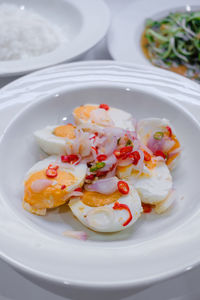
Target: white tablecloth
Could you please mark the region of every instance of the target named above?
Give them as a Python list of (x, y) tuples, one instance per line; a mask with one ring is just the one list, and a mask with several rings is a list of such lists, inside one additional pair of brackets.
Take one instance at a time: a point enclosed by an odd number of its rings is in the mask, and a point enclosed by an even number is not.
[[(67, 291), (64, 286), (59, 288), (51, 283), (45, 283), (38, 280), (30, 280), (24, 275), (20, 274), (4, 262), (0, 260), (0, 300), (43, 300), (59, 300), (63, 299), (70, 300), (68, 299), (77, 300), (96, 300), (94, 299), (89, 299), (81, 294), (78, 299), (76, 296), (67, 298)], [(200, 268), (196, 268), (195, 270), (191, 270), (175, 279), (171, 279), (147, 289), (133, 296), (123, 299), (126, 300), (200, 300), (200, 288), (199, 284), (200, 274)], [(81, 60), (107, 59), (111, 59), (107, 49), (106, 38), (85, 55)], [(123, 6), (128, 5), (132, 0), (106, 0), (111, 10), (112, 17), (121, 10)], [(0, 78), (0, 87), (16, 79), (16, 76), (11, 78)]]

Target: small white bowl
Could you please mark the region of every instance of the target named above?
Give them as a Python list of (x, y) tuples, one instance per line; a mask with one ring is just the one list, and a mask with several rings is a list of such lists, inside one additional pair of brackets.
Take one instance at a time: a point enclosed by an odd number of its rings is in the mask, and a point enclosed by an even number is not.
[[(108, 8), (104, 2), (100, 0), (86, 0), (82, 1), (78, 0), (41, 0), (36, 0), (32, 1), (26, 0), (7, 0), (6, 4), (14, 4), (20, 9), (34, 12), (47, 19), (51, 23), (57, 25), (62, 31), (67, 39), (67, 41), (62, 43), (53, 51), (37, 57), (19, 60), (5, 61), (0, 61), (0, 76), (8, 76), (25, 74), (32, 71), (72, 60), (83, 54), (96, 44), (103, 38), (107, 31), (110, 23), (110, 13)], [(0, 5), (4, 3), (5, 4), (5, 0), (0, 0)]]
[[(200, 128), (196, 119), (180, 105), (141, 83), (139, 87), (132, 87), (127, 83), (121, 84), (116, 81), (110, 84), (101, 82), (97, 83), (78, 84), (72, 88), (61, 89), (52, 96), (45, 97), (41, 96), (37, 102), (32, 103), (16, 116), (5, 131), (0, 142), (0, 155), (1, 159), (0, 178), (0, 203), (1, 209), (4, 213), (0, 221), (0, 253), (1, 257), (20, 269), (34, 275), (73, 287), (82, 288), (118, 291), (124, 289), (143, 287), (169, 277), (174, 276), (199, 263), (200, 259), (199, 249), (200, 245), (199, 237), (200, 231), (200, 206), (198, 186), (196, 179), (199, 175), (200, 164), (199, 160), (200, 134)], [(23, 179), (26, 172), (39, 158), (40, 153), (33, 136), (34, 131), (47, 125), (56, 123), (64, 117), (69, 115), (74, 107), (88, 102), (99, 103), (104, 102), (133, 113), (136, 118), (153, 117), (165, 117), (171, 121), (181, 142), (183, 150), (179, 165), (173, 174), (174, 185), (180, 197), (184, 195), (172, 211), (162, 216), (144, 216), (132, 227), (123, 232), (112, 234), (104, 234), (96, 233), (85, 228), (78, 221), (74, 219), (69, 211), (62, 213), (57, 210), (53, 210), (44, 217), (32, 215), (22, 209), (23, 186)], [(89, 240), (85, 242), (75, 240), (62, 236), (63, 231), (72, 229), (88, 231), (89, 235)]]

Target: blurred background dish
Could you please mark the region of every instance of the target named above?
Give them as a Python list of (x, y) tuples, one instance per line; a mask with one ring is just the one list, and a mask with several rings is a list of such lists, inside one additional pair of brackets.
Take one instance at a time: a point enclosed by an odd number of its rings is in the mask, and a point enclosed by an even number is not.
[[(134, 1), (115, 17), (111, 26), (108, 37), (108, 47), (112, 57), (116, 60), (122, 60), (129, 62), (148, 65), (152, 64), (165, 69), (173, 71), (180, 74), (199, 81), (200, 77), (200, 69), (199, 62), (200, 50), (199, 41), (200, 23), (199, 19), (200, 13), (200, 6), (197, 0), (185, 1), (187, 0), (179, 0), (175, 2), (173, 0), (165, 1), (152, 0), (151, 2), (144, 0), (139, 1)], [(180, 14), (174, 14), (170, 15), (170, 13), (176, 13)]]
[(83, 54), (98, 43), (103, 38), (107, 31), (110, 23), (110, 16), (109, 9), (103, 1), (99, 0), (84, 0), (84, 2), (77, 0), (63, 0), (59, 1), (55, 0), (50, 1), (46, 0), (41, 1), (37, 0), (33, 1), (25, 0), (23, 2), (18, 0), (10, 0), (6, 1), (0, 0), (1, 31), (0, 38), (0, 77), (19, 75), (60, 63), (73, 60)]

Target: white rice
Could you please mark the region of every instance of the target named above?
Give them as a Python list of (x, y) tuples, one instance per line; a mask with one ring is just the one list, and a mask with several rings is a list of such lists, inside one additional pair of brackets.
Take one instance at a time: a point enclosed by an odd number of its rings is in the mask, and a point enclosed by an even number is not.
[(16, 60), (28, 58), (35, 57), (51, 52), (57, 48), (65, 39), (64, 35), (61, 29), (55, 25), (50, 24), (46, 19), (33, 12), (22, 9), (14, 5), (2, 4), (0, 7), (0, 60), (3, 61), (12, 60)]

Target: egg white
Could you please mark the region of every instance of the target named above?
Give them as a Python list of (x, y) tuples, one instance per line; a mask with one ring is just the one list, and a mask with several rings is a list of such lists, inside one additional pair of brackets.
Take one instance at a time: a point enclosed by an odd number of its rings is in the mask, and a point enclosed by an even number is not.
[[(100, 232), (115, 232), (123, 230), (129, 227), (135, 223), (138, 219), (143, 211), (140, 198), (135, 188), (130, 186), (130, 191), (128, 195), (122, 195), (118, 200), (114, 202), (110, 204), (98, 207), (92, 207), (84, 204), (79, 197), (73, 198), (70, 200), (69, 205), (74, 215), (79, 221), (87, 227), (95, 231)], [(131, 212), (132, 216), (132, 220), (127, 226), (123, 226), (123, 223), (128, 219), (129, 215), (128, 211), (124, 209), (120, 210), (114, 210), (113, 207), (115, 202), (119, 202), (121, 204), (126, 204), (129, 208)]]
[(66, 145), (70, 147), (72, 147), (73, 143), (74, 143), (74, 139), (70, 139), (65, 137), (60, 137), (53, 134), (54, 129), (60, 125), (55, 125), (53, 126), (48, 126), (40, 130), (35, 131), (34, 134), (36, 141), (42, 150), (48, 154), (52, 155), (57, 154), (57, 155), (66, 153)]
[[(109, 115), (108, 116), (113, 123), (114, 128), (115, 127), (118, 127), (126, 130), (135, 131), (135, 128), (132, 119), (132, 115), (129, 113), (123, 110), (111, 107), (110, 107), (108, 111), (105, 112)], [(85, 128), (93, 132), (105, 127), (98, 124), (96, 124), (90, 120), (90, 119), (86, 121), (77, 117), (75, 113), (73, 113), (75, 124), (80, 125), (84, 125), (84, 129)], [(85, 106), (90, 105), (95, 106), (97, 105), (97, 109), (98, 109), (98, 105), (97, 104), (85, 104)], [(88, 125), (88, 129), (87, 127)]]
[(133, 184), (140, 196), (142, 202), (152, 204), (156, 204), (162, 201), (167, 197), (170, 192), (172, 188), (172, 177), (170, 173), (168, 168), (164, 162), (157, 162), (156, 166), (152, 169), (148, 169), (145, 165), (143, 173), (140, 175), (137, 174), (133, 172), (132, 173), (133, 167), (132, 165), (126, 167), (124, 170), (120, 169), (116, 172), (119, 178), (128, 180), (128, 182)]

